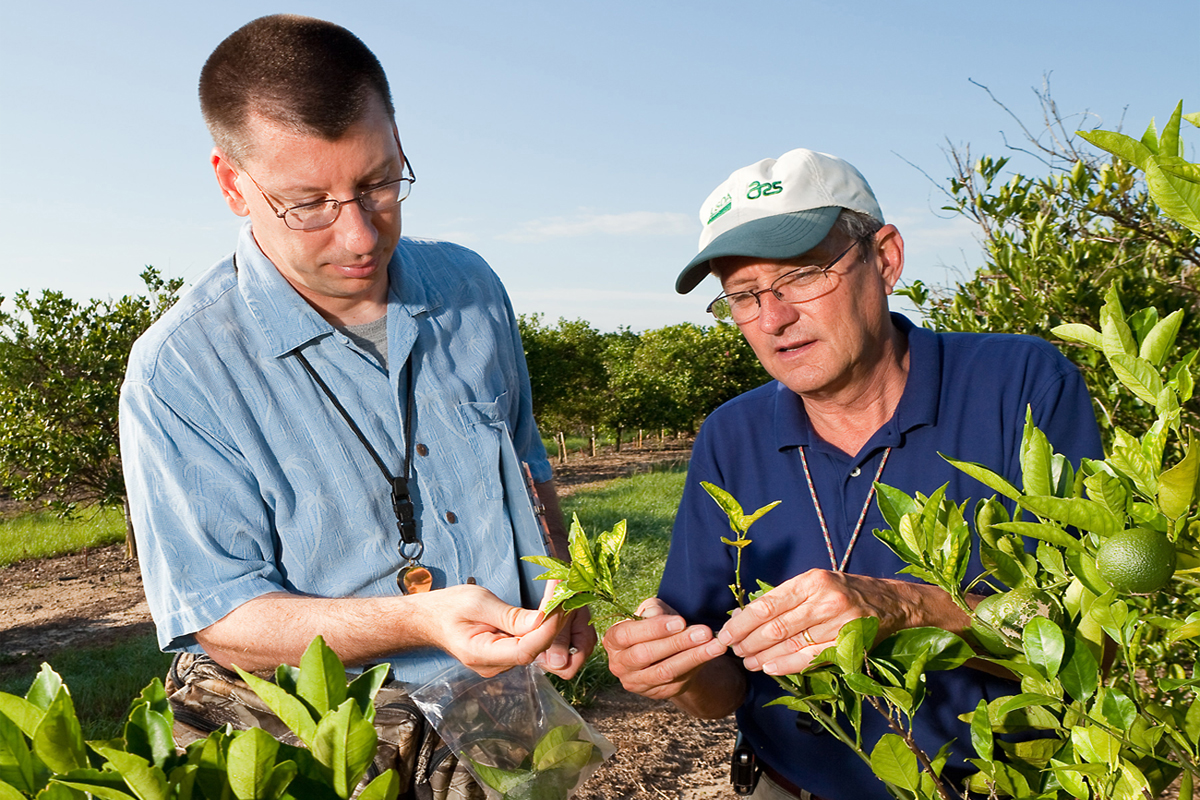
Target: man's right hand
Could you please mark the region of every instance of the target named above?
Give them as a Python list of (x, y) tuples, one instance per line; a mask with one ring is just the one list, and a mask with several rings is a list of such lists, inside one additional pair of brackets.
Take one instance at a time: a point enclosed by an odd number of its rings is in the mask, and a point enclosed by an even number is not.
[(688, 626), (683, 618), (665, 603), (655, 597), (644, 601), (637, 611), (644, 619), (622, 621), (611, 626), (604, 636), (603, 645), (608, 653), (610, 669), (628, 691), (654, 699), (675, 699), (687, 694), (697, 673), (708, 664), (725, 653), (726, 647), (716, 640), (710, 628), (702, 625)]
[(538, 611), (508, 605), (484, 588), (472, 585), (460, 585), (410, 597), (425, 606), (419, 612), (428, 624), (423, 626), (429, 644), (441, 649), (484, 677), (490, 677), (517, 665), (528, 664), (551, 646), (564, 623), (565, 615), (559, 611), (547, 616)]

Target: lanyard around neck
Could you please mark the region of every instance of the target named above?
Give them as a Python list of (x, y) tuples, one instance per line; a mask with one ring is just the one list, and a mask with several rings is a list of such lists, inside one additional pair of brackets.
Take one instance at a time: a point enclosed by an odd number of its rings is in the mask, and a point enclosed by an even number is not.
[(799, 452), (811, 498), (822, 530), (830, 559), (832, 569), (836, 572), (844, 572), (862, 528), (872, 500), (875, 493), (875, 484), (879, 481), (891, 451), (891, 446), (886, 448), (883, 455), (857, 522), (840, 563), (836, 557), (832, 541), (814, 485), (805, 454), (805, 446), (800, 446)]
[[(378, 453), (344, 407), (305, 356), (300, 348), (296, 348), (293, 352), (306, 370), (343, 418), (360, 442), (364, 446), (391, 487), (391, 500), (402, 542), (401, 554), (412, 561), (419, 559), (423, 546), (417, 536), (414, 509), (408, 484), (411, 473), (413, 446), (413, 430), (414, 382), (411, 351), (405, 361), (406, 403), (404, 421), (405, 452), (400, 476), (393, 476)], [(414, 554), (405, 553), (405, 546), (415, 546), (416, 550)]]

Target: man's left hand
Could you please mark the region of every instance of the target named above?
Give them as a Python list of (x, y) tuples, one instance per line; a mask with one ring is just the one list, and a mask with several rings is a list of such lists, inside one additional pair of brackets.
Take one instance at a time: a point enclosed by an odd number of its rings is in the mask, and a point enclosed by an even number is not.
[(803, 670), (826, 648), (834, 643), (842, 626), (855, 619), (871, 615), (880, 620), (878, 641), (901, 629), (921, 625), (937, 626), (956, 632), (962, 631), (970, 620), (941, 589), (928, 585), (814, 569), (790, 579), (735, 613), (716, 636), (744, 661), (745, 668), (775, 675), (793, 674)]

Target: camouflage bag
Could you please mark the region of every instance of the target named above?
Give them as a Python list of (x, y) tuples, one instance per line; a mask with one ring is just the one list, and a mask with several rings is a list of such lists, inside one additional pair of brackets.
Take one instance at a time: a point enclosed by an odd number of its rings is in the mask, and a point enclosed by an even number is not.
[[(485, 793), (424, 717), (399, 682), (388, 680), (375, 697), (376, 715), (374, 723), (379, 738), (375, 759), (354, 793), (355, 797), (376, 776), (389, 769), (397, 771), (402, 789), (400, 800), (485, 800)], [(184, 653), (176, 656), (167, 677), (166, 690), (175, 719), (174, 736), (177, 746), (184, 747), (229, 724), (235, 729), (261, 728), (283, 743), (303, 747), (302, 743), (237, 674), (220, 666), (208, 656)]]

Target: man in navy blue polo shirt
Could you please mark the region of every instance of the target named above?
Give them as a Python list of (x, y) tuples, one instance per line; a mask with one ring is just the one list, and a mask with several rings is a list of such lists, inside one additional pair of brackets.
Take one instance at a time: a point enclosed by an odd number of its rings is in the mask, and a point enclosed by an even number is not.
[[(1020, 486), (1020, 448), (1027, 407), (1054, 447), (1073, 461), (1102, 454), (1094, 413), (1080, 373), (1051, 344), (1031, 336), (932, 333), (889, 311), (887, 299), (903, 270), (904, 244), (897, 227), (887, 224), (863, 175), (843, 160), (803, 149), (735, 171), (701, 207), (700, 252), (677, 278), (676, 290), (687, 294), (711, 272), (724, 291), (709, 307), (717, 318), (735, 322), (774, 381), (734, 399), (711, 414), (697, 437), (659, 596), (643, 603), (644, 620), (613, 625), (604, 639), (612, 670), (630, 692), (670, 700), (697, 717), (720, 717), (736, 711), (739, 727), (764, 769), (754, 798), (888, 798), (883, 785), (854, 753), (833, 738), (798, 727), (795, 712), (765, 704), (781, 694), (771, 675), (797, 673), (835, 639), (843, 623), (867, 615), (879, 618), (881, 637), (906, 627), (935, 626), (960, 633), (971, 620), (941, 590), (896, 573), (904, 564), (870, 533), (886, 526), (873, 497), (873, 481), (928, 495), (948, 482), (947, 496), (960, 502), (994, 493), (948, 464), (938, 453), (987, 465)], [(915, 736), (928, 753), (956, 738), (959, 764), (970, 730), (955, 717), (984, 699), (1013, 693), (1012, 683), (980, 670), (931, 673)], [(724, 512), (704, 493), (701, 480), (724, 487), (748, 510), (783, 501), (756, 523), (740, 569), (744, 586), (760, 579), (777, 587), (731, 618), (734, 559)], [(885, 730), (884, 720), (867, 718), (867, 750)], [(969, 576), (984, 571), (975, 554)]]

